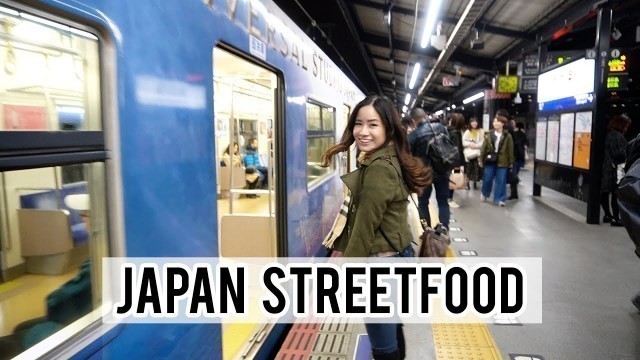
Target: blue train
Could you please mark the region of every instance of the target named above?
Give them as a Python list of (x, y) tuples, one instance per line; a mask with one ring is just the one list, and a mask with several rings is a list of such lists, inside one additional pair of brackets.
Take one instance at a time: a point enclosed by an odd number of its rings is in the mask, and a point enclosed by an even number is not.
[(108, 300), (102, 299), (101, 260), (106, 257), (325, 256), (321, 243), (342, 200), (342, 186), (338, 176), (354, 167), (354, 154), (347, 154), (331, 168), (319, 167), (321, 152), (337, 141), (353, 107), (364, 95), (318, 47), (270, 0), (174, 0), (158, 1), (52, 0), (30, 1), (0, 0), (0, 246), (0, 303), (0, 358), (165, 358), (270, 358), (287, 327), (283, 325), (157, 324), (102, 324), (100, 308)]

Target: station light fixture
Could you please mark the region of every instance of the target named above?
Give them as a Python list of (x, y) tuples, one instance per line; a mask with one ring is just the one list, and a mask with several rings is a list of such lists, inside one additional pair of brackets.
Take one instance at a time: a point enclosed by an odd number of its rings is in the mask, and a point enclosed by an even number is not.
[(416, 63), (414, 66), (410, 81), (409, 86), (410, 89), (413, 89), (415, 85), (419, 71), (421, 66), (420, 63)]
[(456, 109), (456, 105), (454, 104), (452, 104), (451, 107), (452, 109)]
[(443, 114), (444, 113), (443, 110), (439, 110), (435, 112), (434, 115), (438, 116)]
[(463, 104), (467, 104), (484, 97), (484, 92), (480, 92), (463, 100)]
[(407, 93), (405, 97), (405, 99), (404, 104), (407, 105), (408, 105), (411, 99), (411, 94)]
[(442, 0), (431, 0), (429, 3), (429, 7), (426, 13), (427, 14), (424, 28), (421, 41), (421, 47), (424, 48), (428, 45), (436, 23), (436, 19), (439, 14), (439, 10), (441, 5)]

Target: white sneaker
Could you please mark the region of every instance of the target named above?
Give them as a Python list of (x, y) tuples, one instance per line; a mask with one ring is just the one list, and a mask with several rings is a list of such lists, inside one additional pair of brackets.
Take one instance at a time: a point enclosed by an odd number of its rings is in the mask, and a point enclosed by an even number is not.
[(460, 207), (459, 204), (458, 204), (453, 200), (448, 200), (448, 203), (451, 208), (458, 208)]
[(484, 202), (488, 201), (487, 200), (487, 197), (483, 195), (481, 197), (481, 201)]
[(501, 201), (500, 203), (499, 201), (499, 206), (501, 207), (505, 207), (505, 202)]

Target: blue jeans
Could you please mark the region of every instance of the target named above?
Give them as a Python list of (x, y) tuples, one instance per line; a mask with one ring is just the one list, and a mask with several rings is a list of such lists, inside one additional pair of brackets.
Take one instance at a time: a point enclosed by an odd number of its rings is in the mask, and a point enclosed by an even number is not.
[(495, 165), (489, 164), (485, 164), (484, 171), (482, 189), (482, 195), (489, 199), (490, 193), (491, 195), (494, 180), (495, 178), (495, 187), (493, 201), (494, 203), (505, 202), (506, 200), (506, 188), (508, 171), (508, 167), (498, 167)]
[(429, 210), (429, 199), (434, 188), (435, 188), (436, 198), (438, 204), (439, 214), (439, 220), (444, 226), (449, 227), (450, 211), (448, 202), (449, 194), (449, 173), (442, 174), (438, 174), (434, 172), (433, 175), (432, 185), (425, 187), (423, 193), (418, 196), (420, 217), (426, 220), (429, 226), (431, 226), (431, 222)]
[[(385, 354), (392, 353), (398, 350), (397, 328), (399, 324), (397, 323), (367, 323), (365, 319), (365, 326), (371, 345), (372, 351), (378, 354)], [(406, 257), (411, 258), (415, 256), (412, 246), (410, 245), (402, 250), (400, 255), (395, 255), (392, 257)], [(392, 295), (395, 291), (393, 286), (391, 289)], [(391, 297), (395, 299), (395, 294)]]

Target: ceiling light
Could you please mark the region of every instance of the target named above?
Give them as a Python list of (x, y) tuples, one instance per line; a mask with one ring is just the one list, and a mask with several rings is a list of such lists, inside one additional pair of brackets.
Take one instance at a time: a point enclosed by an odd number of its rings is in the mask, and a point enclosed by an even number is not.
[(421, 43), (421, 47), (425, 49), (428, 44), (434, 29), (436, 21), (436, 17), (439, 15), (439, 11), (442, 0), (431, 0), (427, 13), (427, 16), (425, 22), (425, 26), (423, 31)]
[(405, 105), (408, 105), (410, 101), (411, 97), (411, 96), (408, 92), (405, 97), (405, 102), (404, 100)]
[(417, 78), (420, 68), (420, 63), (416, 63), (414, 66), (412, 74), (409, 85), (409, 88), (412, 89), (414, 88)]
[(484, 92), (480, 92), (476, 94), (463, 100), (463, 104), (467, 104), (474, 101), (479, 99), (483, 97), (484, 97)]

